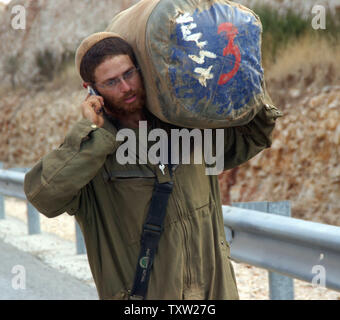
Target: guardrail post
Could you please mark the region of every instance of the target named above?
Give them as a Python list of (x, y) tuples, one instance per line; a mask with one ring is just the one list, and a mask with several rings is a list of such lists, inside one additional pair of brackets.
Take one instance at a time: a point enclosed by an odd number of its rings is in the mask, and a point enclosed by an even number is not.
[[(289, 277), (273, 272), (268, 272), (269, 288), (269, 295), (271, 300), (294, 300), (294, 286), (293, 279)], [(281, 202), (259, 202), (237, 203), (233, 203), (232, 206), (239, 207), (245, 209), (254, 210), (274, 214), (285, 216), (291, 216), (291, 210), (289, 201), (283, 201)]]
[[(273, 272), (268, 273), (269, 280), (270, 300), (294, 300), (294, 283), (292, 278)], [(289, 201), (283, 201), (281, 202), (268, 202), (268, 213), (291, 217), (291, 209)]]
[(41, 233), (40, 224), (40, 214), (33, 206), (33, 205), (28, 202), (27, 203), (27, 210), (28, 234), (30, 235), (39, 234)]
[[(5, 218), (5, 209), (4, 196), (0, 194), (0, 220), (6, 219)], [(3, 163), (0, 162), (0, 171), (3, 167)]]
[(84, 240), (82, 232), (79, 225), (77, 221), (75, 219), (76, 237), (76, 251), (78, 255), (82, 254), (86, 254), (86, 249)]

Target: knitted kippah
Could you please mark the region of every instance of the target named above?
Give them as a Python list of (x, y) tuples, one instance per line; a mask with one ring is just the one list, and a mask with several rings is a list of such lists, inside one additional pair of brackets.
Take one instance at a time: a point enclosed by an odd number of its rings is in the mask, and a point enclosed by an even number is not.
[(75, 57), (75, 62), (78, 73), (80, 74), (80, 66), (83, 58), (90, 48), (100, 41), (106, 38), (115, 37), (123, 38), (121, 36), (115, 33), (111, 32), (99, 32), (91, 35), (84, 39), (81, 43), (76, 52)]

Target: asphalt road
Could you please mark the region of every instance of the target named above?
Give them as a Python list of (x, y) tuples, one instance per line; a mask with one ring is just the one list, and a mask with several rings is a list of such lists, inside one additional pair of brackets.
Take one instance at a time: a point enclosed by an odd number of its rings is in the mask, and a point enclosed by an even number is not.
[(93, 288), (69, 275), (61, 273), (45, 264), (35, 257), (28, 253), (23, 252), (12, 246), (0, 240), (0, 300), (98, 300), (98, 296), (95, 288)]

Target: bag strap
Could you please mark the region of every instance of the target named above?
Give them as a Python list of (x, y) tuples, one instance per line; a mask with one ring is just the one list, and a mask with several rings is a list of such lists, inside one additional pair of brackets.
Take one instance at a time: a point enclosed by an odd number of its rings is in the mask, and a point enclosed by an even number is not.
[[(164, 220), (166, 213), (167, 203), (173, 188), (173, 181), (169, 181), (162, 183), (156, 182), (154, 188), (148, 215), (143, 226), (143, 230), (141, 238), (141, 247), (136, 270), (133, 288), (129, 297), (129, 300), (144, 300), (146, 296), (150, 274), (153, 264), (154, 257), (157, 251), (159, 242), (163, 229)], [(172, 172), (170, 164), (169, 167), (169, 172)]]

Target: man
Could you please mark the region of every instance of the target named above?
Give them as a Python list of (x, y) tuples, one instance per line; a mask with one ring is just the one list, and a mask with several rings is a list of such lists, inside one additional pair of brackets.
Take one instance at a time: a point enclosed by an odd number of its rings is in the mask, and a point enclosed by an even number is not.
[[(146, 299), (238, 299), (236, 282), (230, 259), (230, 249), (225, 237), (217, 176), (205, 174), (205, 164), (181, 164), (161, 167), (150, 163), (121, 165), (117, 160), (116, 153), (120, 143), (116, 138), (118, 128), (130, 128), (138, 132), (138, 121), (146, 120), (149, 128), (172, 128), (157, 119), (146, 110), (143, 81), (131, 48), (114, 34), (104, 32), (92, 35), (83, 41), (77, 51), (76, 58), (77, 67), (86, 85), (91, 85), (101, 96), (88, 96), (81, 106), (84, 119), (78, 122), (67, 135), (63, 144), (40, 160), (25, 177), (25, 190), (28, 200), (42, 213), (48, 217), (54, 217), (65, 212), (75, 216), (83, 232), (90, 266), (100, 299), (127, 299), (133, 287), (137, 265), (144, 263), (139, 258), (143, 225), (148, 214), (155, 183), (173, 182), (173, 189), (167, 204), (163, 231), (153, 262)], [(249, 124), (240, 128), (229, 128), (224, 130), (225, 146), (224, 168), (230, 169), (246, 161), (271, 144), (271, 134), (280, 113), (275, 107), (266, 104)]]

